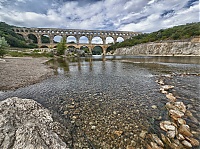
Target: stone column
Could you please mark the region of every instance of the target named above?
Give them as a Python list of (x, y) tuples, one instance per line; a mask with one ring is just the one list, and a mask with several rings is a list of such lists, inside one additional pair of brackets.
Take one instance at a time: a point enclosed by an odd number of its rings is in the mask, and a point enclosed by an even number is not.
[(117, 38), (119, 37), (113, 37), (114, 43), (114, 45), (117, 41)]
[(54, 44), (54, 40), (53, 42), (54, 36), (53, 35), (49, 35), (50, 43), (50, 44)]
[(38, 34), (36, 37), (37, 37), (38, 45), (41, 45), (42, 44), (41, 35)]
[(24, 39), (27, 41), (29, 40), (28, 35), (27, 34), (23, 34)]

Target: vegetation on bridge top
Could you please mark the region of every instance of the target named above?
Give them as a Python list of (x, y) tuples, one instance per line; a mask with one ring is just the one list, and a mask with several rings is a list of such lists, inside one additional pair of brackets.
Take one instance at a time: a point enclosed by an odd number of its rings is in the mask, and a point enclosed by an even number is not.
[(188, 39), (194, 36), (199, 36), (200, 34), (200, 22), (196, 23), (192, 23), (184, 25), (176, 26), (175, 26), (171, 28), (166, 29), (162, 29), (158, 31), (146, 34), (141, 34), (137, 36), (132, 37), (132, 39), (129, 39), (124, 41), (120, 43), (113, 44), (110, 48), (110, 49), (114, 50), (118, 48), (124, 47), (128, 47), (143, 43), (152, 42), (156, 42), (166, 40), (181, 40)]

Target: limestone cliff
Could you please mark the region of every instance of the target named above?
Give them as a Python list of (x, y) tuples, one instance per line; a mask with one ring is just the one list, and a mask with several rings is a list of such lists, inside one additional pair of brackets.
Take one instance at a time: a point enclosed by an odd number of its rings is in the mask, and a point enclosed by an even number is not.
[(131, 47), (119, 48), (113, 53), (116, 55), (193, 55), (200, 56), (200, 42), (189, 42), (177, 41), (175, 42), (155, 42), (136, 45)]

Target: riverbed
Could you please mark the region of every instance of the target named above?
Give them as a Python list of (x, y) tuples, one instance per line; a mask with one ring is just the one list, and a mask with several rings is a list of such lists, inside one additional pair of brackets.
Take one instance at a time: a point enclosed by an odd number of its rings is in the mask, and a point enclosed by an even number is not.
[[(191, 119), (187, 119), (192, 130), (200, 133), (199, 127), (200, 117), (199, 95), (200, 85), (199, 81), (200, 69), (200, 57), (162, 57), (120, 56), (94, 56), (83, 58), (60, 59), (52, 60), (47, 63), (54, 71), (55, 75), (39, 83), (25, 87), (20, 88), (14, 91), (0, 92), (0, 100), (15, 96), (22, 98), (28, 98), (33, 99), (40, 103), (45, 107), (52, 111), (54, 118), (70, 129), (73, 137), (72, 148), (123, 148), (132, 147), (145, 148), (149, 141), (142, 136), (143, 132), (147, 133), (160, 134), (159, 122), (165, 120), (169, 119), (165, 106), (167, 100), (166, 96), (159, 91), (160, 87), (156, 82), (159, 78), (164, 78), (167, 84), (174, 85), (173, 92), (179, 100), (184, 102), (191, 111), (197, 121), (193, 122)], [(200, 140), (197, 136), (196, 139)]]

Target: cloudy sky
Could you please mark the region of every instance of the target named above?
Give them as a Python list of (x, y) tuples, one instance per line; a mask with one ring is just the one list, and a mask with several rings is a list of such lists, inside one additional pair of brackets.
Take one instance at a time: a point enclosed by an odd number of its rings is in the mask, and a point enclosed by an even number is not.
[(199, 0), (0, 0), (0, 21), (2, 21), (12, 25), (30, 27), (47, 27), (73, 29), (82, 29), (115, 30), (133, 31), (140, 32), (149, 32), (156, 31), (162, 28), (168, 28), (173, 26), (178, 25), (194, 22), (199, 22)]

